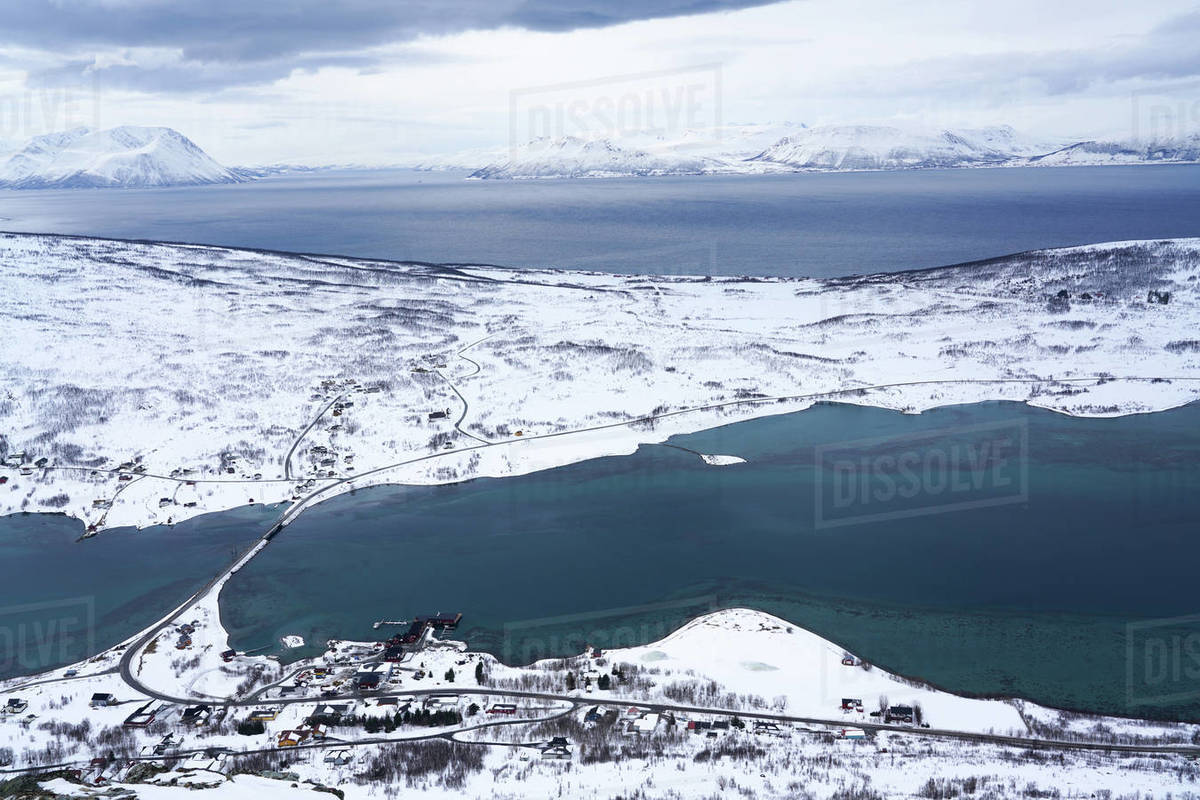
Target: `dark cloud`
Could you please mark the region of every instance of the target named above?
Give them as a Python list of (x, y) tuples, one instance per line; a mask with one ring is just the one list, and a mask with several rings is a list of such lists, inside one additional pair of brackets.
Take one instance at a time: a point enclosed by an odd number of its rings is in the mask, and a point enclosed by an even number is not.
[(366, 70), (378, 65), (364, 56), (346, 55), (378, 45), (410, 41), (423, 34), (443, 34), (511, 25), (544, 32), (609, 26), (635, 20), (668, 17), (769, 4), (778, 0), (338, 0), (206, 0), (187, 4), (161, 0), (7, 0), (0, 23), (0, 46), (13, 45), (56, 53), (76, 53), (78, 58), (37, 74), (34, 83), (68, 82), (82, 75), (92, 63), (78, 55), (108, 48), (149, 47), (177, 49), (183, 54), (178, 65), (162, 68), (115, 66), (87, 72), (90, 80), (99, 77), (107, 84), (146, 90), (199, 91), (268, 82), (287, 75), (294, 69), (314, 69), (323, 66), (352, 66)]

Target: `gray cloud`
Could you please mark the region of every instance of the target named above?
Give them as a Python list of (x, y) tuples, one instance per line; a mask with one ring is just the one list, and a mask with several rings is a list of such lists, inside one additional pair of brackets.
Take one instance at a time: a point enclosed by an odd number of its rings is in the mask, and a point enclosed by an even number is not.
[[(365, 48), (413, 40), (422, 34), (443, 34), (511, 25), (539, 31), (557, 31), (608, 26), (630, 21), (764, 5), (778, 0), (339, 0), (278, 0), (271, 2), (216, 0), (185, 4), (155, 0), (128, 0), (118, 3), (101, 0), (8, 0), (0, 26), (0, 44), (77, 55), (30, 77), (34, 84), (69, 83), (84, 75), (110, 85), (147, 91), (204, 91), (270, 82), (297, 70), (341, 65), (370, 71), (378, 62), (357, 52)], [(183, 55), (177, 64), (165, 67), (113, 66), (88, 70), (92, 62), (78, 55), (112, 47), (176, 49)]]

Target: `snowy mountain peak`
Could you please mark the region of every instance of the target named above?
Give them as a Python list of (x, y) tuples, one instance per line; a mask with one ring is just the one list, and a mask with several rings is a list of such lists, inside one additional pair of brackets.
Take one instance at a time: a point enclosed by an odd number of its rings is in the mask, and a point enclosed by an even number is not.
[(0, 187), (13, 188), (145, 187), (239, 182), (243, 177), (219, 164), (187, 137), (168, 127), (121, 126), (104, 130), (95, 130), (84, 127), (33, 137), (0, 165)]

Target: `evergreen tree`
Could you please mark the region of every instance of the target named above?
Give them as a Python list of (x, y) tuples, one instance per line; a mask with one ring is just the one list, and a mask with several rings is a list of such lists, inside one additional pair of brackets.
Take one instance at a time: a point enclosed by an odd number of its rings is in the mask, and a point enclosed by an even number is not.
[(484, 666), (482, 661), (477, 661), (475, 669), (475, 677), (477, 684), (482, 684), (485, 679)]
[(568, 672), (566, 676), (566, 688), (568, 692), (576, 690), (576, 680), (573, 672)]

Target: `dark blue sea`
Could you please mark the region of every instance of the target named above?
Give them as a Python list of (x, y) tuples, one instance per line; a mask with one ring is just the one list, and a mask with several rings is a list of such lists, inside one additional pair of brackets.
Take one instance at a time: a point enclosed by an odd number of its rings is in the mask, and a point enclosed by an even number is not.
[(248, 184), (149, 190), (0, 191), (0, 230), (47, 232), (191, 242), (403, 260), (482, 262), (514, 266), (545, 266), (630, 273), (829, 276), (899, 270), (958, 263), (1031, 249), (1120, 240), (1200, 235), (1200, 165), (947, 170), (758, 176), (694, 176), (596, 180), (466, 181), (462, 174), (400, 170), (279, 177)]

